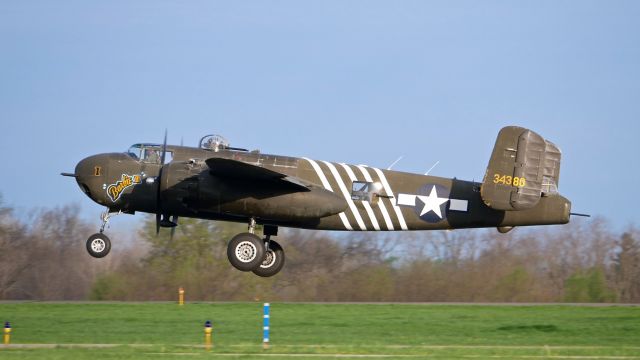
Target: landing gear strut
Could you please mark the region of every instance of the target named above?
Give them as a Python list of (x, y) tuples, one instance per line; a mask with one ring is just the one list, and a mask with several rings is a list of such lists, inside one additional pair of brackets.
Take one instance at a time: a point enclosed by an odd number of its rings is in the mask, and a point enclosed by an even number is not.
[(264, 232), (265, 238), (261, 239), (254, 233), (256, 221), (252, 218), (249, 223), (249, 232), (239, 234), (233, 237), (228, 245), (227, 252), (228, 258), (231, 264), (237, 269), (243, 271), (251, 271), (255, 274), (262, 277), (269, 277), (278, 273), (284, 265), (284, 252), (281, 246), (276, 242), (271, 240), (271, 236), (277, 236), (277, 227), (270, 225), (264, 225)]
[(109, 221), (110, 217), (120, 214), (120, 212), (116, 213), (112, 213), (107, 210), (101, 214), (102, 225), (101, 226), (99, 232), (92, 235), (87, 239), (86, 244), (86, 248), (88, 252), (92, 257), (99, 258), (105, 257), (110, 252), (111, 246), (111, 241), (104, 233), (105, 228)]

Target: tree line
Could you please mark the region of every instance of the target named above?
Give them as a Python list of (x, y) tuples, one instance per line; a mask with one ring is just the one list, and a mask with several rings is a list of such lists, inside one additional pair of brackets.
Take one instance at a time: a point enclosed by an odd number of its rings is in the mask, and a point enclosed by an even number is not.
[(134, 242), (125, 246), (115, 239), (112, 254), (102, 259), (94, 259), (87, 254), (84, 245), (87, 236), (95, 231), (97, 224), (88, 224), (80, 218), (79, 207), (71, 205), (35, 211), (28, 220), (15, 217), (12, 209), (0, 204), (0, 300), (176, 300), (178, 287), (185, 287), (188, 300), (217, 301), (240, 300), (298, 301), (507, 302), (640, 302), (640, 231), (634, 225), (621, 232), (614, 231), (606, 219), (577, 219), (565, 226), (518, 228), (507, 234), (500, 234), (494, 229), (389, 233), (328, 232), (283, 229), (276, 239), (285, 247), (286, 263), (281, 273), (271, 278), (262, 278), (235, 270), (226, 260), (226, 242), (235, 234), (246, 230), (246, 225), (190, 219), (182, 219), (173, 239), (165, 229), (156, 237), (154, 219), (149, 216), (140, 229)]

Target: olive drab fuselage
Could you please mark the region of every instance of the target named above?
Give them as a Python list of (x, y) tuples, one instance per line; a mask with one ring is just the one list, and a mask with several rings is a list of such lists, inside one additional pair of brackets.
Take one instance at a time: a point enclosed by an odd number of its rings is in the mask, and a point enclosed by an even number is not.
[[(489, 227), (507, 228), (517, 226), (563, 224), (569, 221), (571, 203), (556, 192), (542, 194), (535, 206), (516, 211), (498, 210), (486, 205), (489, 201), (481, 195), (482, 183), (400, 172), (372, 167), (265, 154), (223, 147), (212, 149), (178, 146), (166, 146), (167, 158), (164, 165), (153, 153), (162, 151), (162, 144), (137, 144), (134, 152), (98, 154), (84, 159), (77, 165), (74, 176), (81, 188), (92, 200), (114, 212), (133, 213), (137, 212), (156, 213), (160, 210), (164, 214), (175, 216), (228, 221), (247, 222), (253, 219), (260, 224), (311, 229), (369, 231), (424, 230)], [(513, 187), (513, 179), (498, 179), (495, 186)], [(486, 174), (485, 183), (493, 179), (494, 174)]]

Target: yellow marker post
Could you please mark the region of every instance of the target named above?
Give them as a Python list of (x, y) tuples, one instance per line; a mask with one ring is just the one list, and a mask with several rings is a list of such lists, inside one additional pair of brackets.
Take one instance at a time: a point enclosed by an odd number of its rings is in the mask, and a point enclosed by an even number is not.
[(205, 349), (210, 351), (213, 345), (212, 342), (212, 326), (211, 321), (207, 320), (205, 323), (205, 329), (204, 327), (205, 337)]
[(179, 305), (184, 305), (184, 294), (185, 292), (183, 288), (181, 287), (180, 287), (178, 292), (179, 294)]
[(3, 341), (4, 345), (8, 345), (10, 344), (11, 332), (11, 326), (9, 322), (5, 322), (4, 329)]

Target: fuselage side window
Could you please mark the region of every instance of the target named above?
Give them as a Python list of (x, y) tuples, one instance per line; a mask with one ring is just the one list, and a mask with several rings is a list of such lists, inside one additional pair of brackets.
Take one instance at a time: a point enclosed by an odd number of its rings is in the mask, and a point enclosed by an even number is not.
[(363, 201), (367, 201), (375, 204), (379, 201), (380, 193), (382, 190), (382, 185), (378, 182), (353, 181), (352, 185), (351, 196), (352, 200)]
[(372, 183), (359, 181), (354, 181), (352, 184), (352, 189), (351, 196), (352, 200), (367, 201), (371, 201), (373, 193), (372, 190)]

